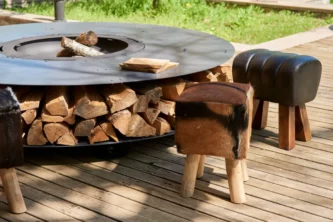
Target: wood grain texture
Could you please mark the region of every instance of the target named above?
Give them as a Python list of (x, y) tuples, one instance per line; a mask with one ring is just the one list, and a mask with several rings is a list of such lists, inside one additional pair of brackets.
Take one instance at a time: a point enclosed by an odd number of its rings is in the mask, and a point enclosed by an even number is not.
[(302, 104), (302, 105), (295, 107), (295, 127), (296, 133), (295, 131), (296, 137), (296, 139), (302, 141), (306, 142), (311, 140), (312, 137), (311, 132), (310, 125), (307, 113), (305, 104)]
[(268, 101), (264, 101), (255, 99), (253, 101), (253, 120), (252, 125), (253, 129), (263, 129), (266, 127), (267, 123), (267, 119), (269, 106), (269, 102)]
[(280, 104), (279, 105), (279, 148), (287, 150), (292, 150), (295, 146), (295, 107), (291, 107)]

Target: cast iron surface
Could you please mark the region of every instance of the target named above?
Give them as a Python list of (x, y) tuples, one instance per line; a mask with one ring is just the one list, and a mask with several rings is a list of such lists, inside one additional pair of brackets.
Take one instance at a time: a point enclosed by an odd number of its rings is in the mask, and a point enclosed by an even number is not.
[(156, 139), (168, 136), (174, 135), (174, 130), (171, 130), (169, 133), (159, 136), (142, 137), (134, 138), (125, 137), (123, 138), (119, 138), (119, 142), (112, 141), (98, 142), (100, 143), (91, 144), (91, 145), (87, 142), (80, 142), (76, 145), (75, 146), (55, 145), (44, 145), (40, 146), (28, 145), (24, 145), (24, 148), (66, 148), (73, 147), (71, 148), (80, 147), (97, 147), (108, 146), (112, 145), (129, 143), (138, 142), (147, 140)]
[[(23, 38), (39, 37), (52, 35), (57, 36), (69, 36), (91, 30), (102, 36), (114, 35), (120, 36), (140, 42), (144, 44), (144, 48), (136, 52), (120, 53), (116, 56), (110, 57), (106, 56), (78, 58), (70, 58), (66, 60), (52, 59), (43, 59), (39, 60), (28, 58), (22, 58), (19, 54), (9, 56), (0, 51), (0, 84), (19, 85), (88, 85), (135, 82), (168, 78), (186, 75), (216, 67), (230, 59), (234, 53), (234, 47), (228, 42), (215, 36), (195, 31), (161, 26), (123, 23), (72, 23), (63, 22), (59, 23), (41, 23), (18, 25), (4, 26), (0, 27), (0, 42), (3, 42), (2, 48), (6, 48), (6, 43), (15, 40), (21, 39), (21, 43), (24, 43)], [(162, 59), (168, 59), (171, 61), (180, 63), (179, 67), (157, 74), (146, 73), (121, 70), (118, 64), (131, 58), (132, 57), (142, 57)]]

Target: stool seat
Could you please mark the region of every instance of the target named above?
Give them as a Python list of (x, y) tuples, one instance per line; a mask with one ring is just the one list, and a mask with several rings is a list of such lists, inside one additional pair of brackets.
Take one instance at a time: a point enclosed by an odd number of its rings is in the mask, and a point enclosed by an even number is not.
[[(240, 84), (211, 82), (213, 83), (202, 83), (193, 85), (187, 88), (176, 101), (176, 109), (175, 138), (178, 152), (185, 154), (196, 154), (222, 156), (226, 158), (237, 159), (241, 159), (246, 158), (246, 152), (249, 145), (246, 138), (248, 136), (247, 132), (249, 115), (250, 115), (248, 102), (250, 97), (253, 96), (253, 90), (249, 84)], [(231, 149), (225, 149), (225, 147), (234, 147)]]
[(279, 147), (288, 150), (293, 149), (295, 145), (295, 138), (302, 141), (308, 141), (312, 138), (308, 120), (305, 103), (312, 101), (316, 96), (321, 78), (322, 66), (319, 60), (311, 56), (271, 51), (264, 49), (255, 49), (243, 52), (236, 56), (233, 63), (233, 74), (234, 82), (243, 83), (250, 83), (253, 87), (255, 91), (254, 95), (253, 122), (253, 128), (258, 129), (262, 129), (266, 127), (267, 121), (269, 102), (279, 103)]
[(212, 82), (210, 83), (199, 83), (186, 88), (176, 101), (175, 141), (179, 153), (187, 154), (181, 189), (181, 196), (186, 197), (192, 196), (194, 189), (196, 177), (201, 177), (204, 173), (204, 169), (205, 155), (212, 155), (226, 158), (226, 166), (230, 191), (230, 196), (233, 203), (245, 203), (245, 194), (243, 181), (248, 180), (247, 168), (245, 160), (249, 145), (251, 133), (252, 109), (253, 89), (249, 84), (231, 83)]
[(321, 77), (322, 66), (319, 60), (313, 57), (305, 55), (299, 55), (291, 53), (287, 53), (265, 50), (267, 49), (254, 49), (242, 53), (235, 57), (233, 64), (233, 74), (234, 82), (243, 83), (251, 83), (255, 91), (254, 98), (256, 98), (289, 106), (297, 106), (311, 101), (316, 97)]

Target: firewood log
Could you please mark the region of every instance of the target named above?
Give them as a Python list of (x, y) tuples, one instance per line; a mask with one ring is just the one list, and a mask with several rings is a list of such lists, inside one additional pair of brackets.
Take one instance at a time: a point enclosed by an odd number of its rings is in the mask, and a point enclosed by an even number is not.
[(41, 118), (43, 122), (49, 122), (51, 123), (62, 122), (64, 121), (64, 117), (60, 116), (53, 116), (44, 108), (43, 107), (41, 114)]
[(147, 123), (142, 117), (137, 114), (135, 114), (131, 116), (128, 130), (127, 129), (126, 136), (129, 137), (145, 137), (155, 135), (156, 131), (156, 129)]
[(99, 142), (108, 141), (109, 139), (108, 135), (105, 132), (101, 127), (102, 126), (97, 125), (91, 132), (91, 135), (88, 137), (90, 145), (91, 144), (95, 144), (93, 143)]
[(171, 130), (170, 124), (164, 119), (160, 117), (158, 117), (153, 124), (153, 126), (156, 130), (156, 135), (162, 135), (170, 132)]
[(148, 95), (137, 95), (138, 100), (137, 101), (137, 102), (132, 105), (129, 109), (132, 113), (138, 113), (145, 112), (148, 108), (148, 104), (149, 106), (150, 99)]
[(161, 111), (161, 113), (163, 113), (167, 115), (170, 115), (171, 116), (175, 114), (175, 102), (166, 100), (162, 100), (162, 98), (158, 103), (158, 104), (153, 107)]
[(104, 96), (106, 101), (110, 108), (111, 113), (115, 113), (116, 112), (127, 108), (136, 103), (138, 99), (137, 98), (135, 91), (134, 91), (125, 85), (123, 84), (111, 84), (113, 85), (108, 85), (103, 88), (102, 93)]
[(29, 129), (27, 137), (27, 144), (30, 145), (44, 145), (48, 142), (45, 136), (44, 135), (43, 131), (43, 127), (41, 119), (36, 119), (32, 124)]
[(165, 80), (161, 83), (162, 91), (163, 96), (161, 97), (167, 100), (171, 100), (174, 101), (178, 98), (185, 88), (186, 84), (187, 83), (183, 80), (179, 78), (175, 79), (167, 80)]
[(57, 141), (60, 137), (67, 133), (69, 133), (69, 128), (66, 124), (62, 123), (46, 123), (43, 129), (45, 134), (48, 141), (52, 144)]
[(45, 95), (45, 109), (51, 114), (49, 115), (58, 116), (63, 116), (63, 117), (67, 116), (69, 112), (68, 110), (68, 106), (69, 100), (66, 86), (56, 86), (54, 87), (49, 87)]
[[(98, 40), (97, 34), (96, 33), (92, 31), (87, 31), (89, 32), (82, 33), (73, 41), (75, 41), (86, 46), (93, 46), (97, 44)], [(62, 49), (57, 55), (57, 57), (71, 57), (75, 55), (73, 52), (67, 49)]]
[(74, 125), (75, 123), (74, 107), (74, 105), (71, 105), (68, 109), (68, 115), (64, 117), (64, 120), (62, 120), (70, 125)]
[(25, 138), (26, 135), (28, 130), (28, 126), (24, 120), (22, 119), (21, 118), (22, 130), (22, 138)]
[(21, 115), (26, 124), (29, 125), (34, 121), (37, 116), (37, 110), (35, 109), (31, 109), (33, 110), (28, 110), (23, 112)]
[(74, 53), (75, 55), (84, 56), (100, 56), (105, 54), (97, 50), (81, 44), (75, 41), (65, 37), (63, 37), (61, 42), (61, 46), (64, 48), (68, 49)]
[(147, 122), (151, 125), (153, 125), (154, 122), (160, 113), (160, 110), (153, 108), (149, 108), (144, 112), (143, 111), (142, 116), (146, 122)]
[(90, 119), (86, 120), (82, 120), (77, 123), (74, 129), (74, 135), (79, 137), (82, 136), (90, 136), (91, 132), (94, 128), (96, 124), (96, 119)]
[(162, 89), (161, 87), (156, 85), (157, 84), (149, 83), (137, 83), (133, 84), (129, 84), (130, 87), (139, 94), (144, 95), (146, 95), (149, 99), (150, 97), (150, 103), (155, 104), (157, 104), (160, 99), (162, 95)]
[(119, 142), (119, 140), (117, 136), (113, 126), (111, 122), (102, 122), (104, 123), (100, 123), (99, 125), (109, 137), (113, 139), (114, 141)]
[(31, 90), (27, 93), (18, 97), (18, 99), (20, 103), (20, 110), (23, 111), (33, 109), (38, 109), (40, 105), (40, 101), (42, 100), (44, 93), (43, 94), (43, 89), (38, 87), (39, 88), (31, 88)]
[(173, 129), (175, 127), (175, 123), (176, 119), (175, 115), (170, 115), (160, 114), (160, 118), (161, 117), (167, 121), (170, 125)]
[(83, 86), (77, 86), (73, 91), (75, 100), (74, 104), (75, 104), (74, 114), (79, 116), (85, 119), (90, 119), (108, 114), (108, 108), (106, 104), (101, 95), (100, 95), (95, 87)]
[(111, 115), (107, 116), (107, 118), (112, 124), (121, 134), (126, 135), (126, 134), (128, 130), (131, 118), (131, 112), (127, 110), (123, 110), (121, 111), (120, 111)]
[(60, 145), (75, 146), (78, 142), (78, 141), (71, 131), (69, 131), (69, 132), (63, 135), (57, 140), (57, 144)]

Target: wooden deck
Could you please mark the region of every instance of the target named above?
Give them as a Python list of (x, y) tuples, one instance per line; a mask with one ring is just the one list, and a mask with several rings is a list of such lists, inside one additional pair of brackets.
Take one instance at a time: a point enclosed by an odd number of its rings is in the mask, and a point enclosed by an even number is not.
[(312, 142), (298, 142), (294, 150), (286, 151), (277, 148), (277, 105), (271, 103), (267, 130), (253, 132), (252, 143), (248, 160), (250, 179), (246, 184), (247, 203), (242, 205), (231, 204), (229, 198), (224, 159), (209, 157), (206, 164), (205, 176), (197, 182), (195, 195), (188, 199), (181, 198), (178, 193), (184, 165), (184, 156), (177, 153), (171, 137), (132, 145), (130, 154), (123, 158), (106, 160), (93, 153), (76, 150), (72, 152), (46, 151), (37, 156), (35, 152), (26, 153), (26, 164), (18, 169), (18, 176), (28, 209), (27, 213), (20, 215), (7, 214), (7, 205), (0, 186), (0, 221), (63, 221), (131, 221), (135, 222), (158, 221), (174, 222), (179, 221), (198, 221), (202, 222), (215, 221), (243, 221), (247, 222), (262, 221), (307, 221), (312, 222), (333, 221), (333, 37), (293, 48), (287, 51), (312, 55), (320, 59), (324, 66), (320, 89), (316, 100), (307, 105), (313, 136)]

